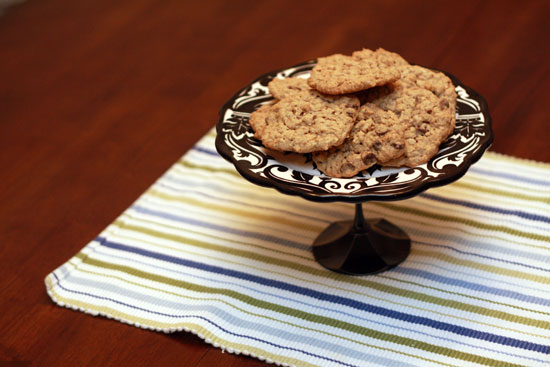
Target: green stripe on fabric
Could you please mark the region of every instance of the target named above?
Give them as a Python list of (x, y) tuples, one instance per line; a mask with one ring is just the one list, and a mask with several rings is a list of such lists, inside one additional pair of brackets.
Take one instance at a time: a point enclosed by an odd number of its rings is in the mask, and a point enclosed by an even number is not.
[(316, 365), (282, 355), (275, 354), (249, 345), (240, 344), (223, 339), (202, 326), (193, 322), (165, 323), (149, 319), (140, 318), (117, 310), (106, 306), (101, 306), (84, 302), (76, 299), (68, 298), (62, 296), (55, 291), (55, 282), (48, 277), (46, 280), (46, 286), (54, 301), (60, 306), (69, 305), (75, 306), (86, 312), (96, 312), (122, 322), (138, 326), (145, 326), (150, 329), (160, 329), (166, 332), (175, 332), (177, 328), (187, 328), (196, 335), (200, 335), (205, 340), (210, 340), (211, 344), (218, 344), (220, 348), (225, 349), (231, 348), (240, 354), (245, 351), (249, 354), (253, 354), (291, 365), (297, 365), (307, 367), (319, 367)]
[[(383, 211), (379, 211), (375, 209), (369, 208), (370, 212), (383, 217), (385, 216), (390, 219), (401, 220), (400, 226), (405, 230), (413, 232), (418, 228), (410, 224), (417, 224), (425, 227), (424, 231), (427, 232), (434, 229), (435, 221), (428, 222), (417, 219), (423, 217), (408, 217), (399, 215), (399, 206), (396, 205), (389, 213), (384, 212), (384, 208), (380, 207)], [(480, 233), (475, 233), (465, 229), (465, 228), (441, 224), (437, 224), (438, 229), (443, 229), (453, 231), (457, 231), (465, 234), (468, 236), (501, 241), (506, 241), (507, 243), (532, 248), (548, 251), (550, 251), (550, 246), (544, 245), (537, 245), (518, 241), (511, 239), (504, 239), (501, 237)], [(440, 238), (443, 234), (436, 232), (431, 232)]]
[[(148, 228), (124, 223), (123, 228), (149, 235), (150, 236), (187, 244), (233, 255), (264, 262), (270, 264), (288, 268), (315, 276), (337, 280), (345, 283), (359, 285), (385, 293), (393, 294), (401, 297), (415, 299), (424, 302), (461, 310), (508, 321), (541, 328), (545, 329), (550, 327), (550, 322), (546, 322), (516, 315), (505, 312), (468, 304), (462, 302), (426, 295), (421, 293), (371, 281), (359, 278), (353, 278), (335, 273), (329, 272), (323, 269), (317, 269), (287, 260), (277, 259), (243, 250), (233, 249), (222, 246), (218, 246), (201, 241), (174, 234), (168, 234)], [(469, 295), (452, 292), (441, 289), (436, 289), (440, 292), (462, 296), (466, 298), (478, 299)], [(485, 302), (521, 309), (521, 307), (500, 303), (489, 300)], [(381, 299), (384, 301), (407, 307), (411, 306), (393, 301)], [(498, 325), (486, 324), (494, 327), (503, 328)], [(303, 281), (311, 281), (311, 279), (300, 279)], [(426, 285), (419, 284), (417, 285), (426, 288)], [(393, 279), (403, 283), (404, 281), (397, 279)], [(426, 309), (418, 308), (423, 311), (427, 311)]]
[[(466, 175), (460, 179), (460, 182), (467, 183), (474, 185), (478, 182), (483, 183), (487, 185), (502, 185), (502, 179), (496, 178), (492, 178), (478, 174), (474, 176)], [(522, 190), (531, 192), (535, 192), (543, 194), (547, 194), (550, 190), (548, 188), (534, 187), (528, 186), (530, 187), (525, 186), (523, 182), (519, 182), (509, 181), (511, 182), (506, 182), (506, 186), (515, 190)]]
[(510, 162), (519, 165), (527, 165), (533, 167), (545, 169), (550, 169), (550, 163), (538, 161), (522, 158), (512, 156), (492, 151), (489, 151), (485, 153), (487, 157), (494, 160)]
[[(370, 204), (384, 207), (393, 210), (402, 211), (411, 214), (415, 214), (419, 216), (451, 222), (456, 222), (477, 228), (498, 232), (501, 232), (514, 235), (519, 237), (546, 242), (550, 242), (550, 236), (546, 236), (534, 234), (513, 229), (512, 228), (500, 225), (492, 225), (483, 223), (469, 219), (433, 213), (417, 209), (409, 208), (392, 204), (379, 202), (371, 202)], [(238, 173), (232, 169), (213, 169), (210, 167), (186, 162), (186, 165), (189, 164), (188, 168), (203, 170), (214, 172), (220, 170), (238, 175)], [(548, 249), (548, 247), (542, 247), (540, 248)]]
[[(295, 257), (311, 262), (314, 261), (311, 256), (309, 257), (301, 255), (294, 253), (283, 251), (277, 248), (259, 245), (255, 243), (237, 240), (235, 239), (229, 239), (226, 237), (216, 236), (210, 232), (206, 233), (201, 231), (197, 231), (187, 228), (184, 230), (188, 233), (196, 234), (202, 236), (214, 239), (241, 245), (248, 247), (252, 247), (271, 252), (283, 255)], [(112, 223), (112, 224), (121, 228), (122, 228), (127, 224), (124, 220), (125, 217), (143, 222), (161, 226), (174, 229), (181, 230), (181, 228), (176, 226), (172, 226), (165, 223), (161, 223), (141, 218), (138, 218), (127, 213), (125, 213)]]
[[(474, 233), (463, 228), (449, 226), (439, 225), (440, 228), (445, 228), (462, 232), (472, 236), (490, 239), (502, 240), (501, 237), (478, 233)], [(523, 246), (550, 251), (550, 246), (544, 245), (537, 245), (518, 241), (511, 239), (506, 239), (507, 242)], [(247, 190), (256, 189), (256, 194), (261, 195), (267, 198), (271, 197), (271, 192), (267, 189), (256, 186), (247, 187)], [(433, 223), (428, 223), (414, 219), (410, 218), (406, 218), (407, 223), (401, 225), (404, 227), (409, 223), (415, 223), (427, 226), (431, 228), (433, 227)], [(350, 204), (338, 203), (333, 203), (331, 208), (340, 208), (343, 210), (347, 205), (348, 209)], [(207, 178), (208, 173), (198, 169), (194, 170), (194, 174), (202, 177)], [(377, 215), (382, 215), (380, 212), (370, 209), (366, 209)], [(246, 194), (238, 187), (233, 185), (233, 188), (239, 191), (239, 193)], [(302, 205), (308, 205), (307, 201), (299, 204)], [(311, 207), (311, 210), (318, 210), (318, 208)], [(436, 189), (441, 191), (441, 188)], [(234, 183), (227, 183), (231, 185)], [(351, 211), (349, 215), (352, 215)]]
[[(280, 266), (279, 261), (282, 264), (290, 261), (279, 259), (249, 251), (237, 249), (226, 245), (219, 245), (181, 236), (173, 235), (178, 237), (176, 238), (163, 238), (163, 239), (172, 241), (199, 248), (208, 250), (219, 253), (229, 254), (231, 255)], [(125, 236), (119, 233), (112, 233), (118, 238), (127, 239), (133, 241), (140, 241), (156, 247), (206, 257), (207, 255), (195, 253), (171, 246), (162, 245), (152, 240), (148, 241), (142, 238), (137, 238), (129, 236)], [(131, 225), (126, 223), (116, 222), (115, 225), (120, 225), (120, 228), (126, 230), (143, 234), (156, 238), (161, 238), (152, 234), (154, 230), (150, 230), (140, 226)], [(312, 263), (313, 259), (305, 259), (307, 262)], [(293, 256), (295, 254), (283, 253), (288, 256)], [(222, 261), (228, 261), (225, 257)], [(299, 264), (294, 262), (298, 266), (302, 266)], [(251, 266), (249, 263), (245, 266)], [(244, 265), (239, 263), (234, 264)]]
[(436, 258), (452, 264), (469, 267), (501, 275), (523, 279), (539, 283), (546, 285), (550, 285), (550, 278), (531, 274), (490, 265), (479, 263), (469, 260), (461, 259), (445, 254), (433, 251), (427, 251), (418, 249), (413, 246), (411, 253), (413, 255), (427, 256), (432, 258)]
[[(513, 211), (516, 210), (520, 210), (527, 213), (532, 213), (540, 215), (544, 215), (544, 206), (548, 206), (548, 204), (540, 203), (532, 201), (519, 201), (517, 199), (499, 196), (493, 196), (489, 194), (478, 191), (469, 191), (463, 188), (455, 187), (451, 184), (440, 188), (439, 195), (445, 197), (452, 198), (456, 198), (461, 201), (465, 199), (473, 203), (483, 204)], [(470, 215), (476, 216), (474, 212)], [(520, 217), (522, 220), (526, 219)], [(531, 224), (537, 224), (535, 223), (531, 222)]]
[[(490, 366), (502, 366), (505, 362), (481, 356), (463, 352), (392, 334), (386, 333), (363, 327), (340, 320), (334, 319), (324, 316), (309, 313), (304, 311), (265, 301), (254, 298), (229, 289), (219, 288), (204, 286), (170, 278), (163, 276), (142, 271), (131, 267), (98, 260), (90, 257), (83, 253), (76, 254), (83, 262), (92, 266), (119, 271), (134, 276), (156, 282), (189, 290), (194, 292), (201, 293), (220, 294), (240, 301), (255, 307), (272, 311), (307, 321), (340, 329), (368, 337), (421, 350), (483, 365)], [(518, 367), (521, 365), (506, 363), (506, 367)]]
[(488, 188), (483, 186), (479, 186), (472, 184), (460, 180), (451, 184), (455, 186), (475, 191), (478, 191), (491, 194), (500, 196), (507, 197), (529, 201), (533, 201), (548, 204), (550, 204), (550, 197), (541, 197), (524, 194), (501, 190), (494, 188)]
[[(416, 306), (378, 297), (370, 294), (340, 287), (328, 285), (326, 283), (292, 276), (287, 273), (274, 271), (270, 271), (270, 273), (280, 275), (302, 281), (316, 284), (321, 286), (352, 293), (362, 296), (392, 304), (398, 306), (406, 307), (424, 312), (428, 311), (438, 315), (468, 322), (474, 322), (479, 325), (483, 325), (496, 328), (503, 330), (511, 331), (526, 335), (545, 338), (546, 337), (537, 334), (515, 329), (492, 324), (478, 320), (474, 321), (470, 318), (458, 316), (454, 314), (448, 314), (433, 310), (429, 310)], [(225, 258), (221, 258), (197, 253), (190, 251), (186, 251), (167, 246), (161, 246), (150, 241), (139, 239), (140, 241), (157, 247), (166, 248), (183, 253), (202, 257), (246, 267), (260, 271), (266, 271), (265, 268), (253, 266), (249, 263), (245, 264), (234, 261), (230, 261)], [(422, 287), (440, 291), (451, 294), (462, 295), (458, 293), (445, 291), (436, 288), (423, 285), (418, 283), (397, 279), (390, 277), (383, 277), (385, 278), (397, 281), (416, 285)], [(477, 297), (463, 295), (463, 296), (488, 302), (508, 306), (509, 305), (482, 299)], [(126, 236), (117, 235), (117, 238), (122, 238), (132, 240), (137, 240), (134, 238)], [(533, 310), (526, 309), (521, 307), (513, 306), (509, 306), (515, 308), (533, 312)], [(547, 313), (539, 312), (538, 313), (546, 314)], [(550, 339), (550, 336), (546, 338)]]
[(247, 218), (253, 221), (259, 220), (268, 222), (273, 222), (292, 227), (302, 230), (306, 230), (317, 233), (323, 230), (323, 227), (309, 224), (303, 222), (299, 223), (281, 216), (266, 214), (252, 210), (241, 209), (234, 207), (229, 207), (194, 199), (190, 197), (178, 196), (169, 194), (152, 189), (150, 189), (146, 194), (168, 201), (174, 201), (219, 212), (236, 215)]
[(449, 222), (459, 223), (485, 230), (507, 233), (516, 236), (546, 242), (550, 242), (550, 236), (539, 235), (517, 230), (506, 226), (489, 224), (483, 223), (469, 219), (447, 215), (434, 213), (419, 209), (408, 207), (404, 205), (395, 205), (379, 202), (373, 202), (374, 205), (380, 206), (389, 209), (434, 219)]
[(221, 172), (230, 174), (234, 176), (242, 178), (242, 176), (233, 168), (219, 167), (205, 166), (190, 162), (188, 160), (181, 158), (177, 163), (187, 168), (205, 170), (211, 172)]
[(456, 366), (425, 358), (415, 355), (396, 350), (362, 342), (355, 339), (339, 335), (323, 330), (316, 329), (296, 324), (257, 313), (241, 308), (221, 298), (215, 298), (195, 297), (174, 292), (158, 288), (147, 286), (142, 283), (133, 282), (122, 277), (115, 276), (115, 275), (96, 272), (76, 267), (81, 272), (102, 277), (115, 279), (138, 287), (145, 288), (150, 290), (197, 301), (213, 301), (222, 303), (245, 314), (264, 319), (291, 326), (299, 329), (311, 331), (340, 339), (366, 347), (370, 347), (381, 350), (398, 353), (407, 356), (426, 361), (441, 364), (448, 366)]

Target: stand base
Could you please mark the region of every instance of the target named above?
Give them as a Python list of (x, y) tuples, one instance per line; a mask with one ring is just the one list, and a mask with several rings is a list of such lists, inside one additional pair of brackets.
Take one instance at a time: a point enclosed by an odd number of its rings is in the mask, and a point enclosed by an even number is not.
[(321, 265), (330, 270), (341, 273), (357, 275), (372, 274), (388, 270), (405, 260), (410, 251), (410, 238), (403, 230), (383, 218), (363, 220), (362, 213), (356, 215), (355, 221), (344, 221), (332, 223), (317, 237), (313, 244), (313, 253), (315, 258)]

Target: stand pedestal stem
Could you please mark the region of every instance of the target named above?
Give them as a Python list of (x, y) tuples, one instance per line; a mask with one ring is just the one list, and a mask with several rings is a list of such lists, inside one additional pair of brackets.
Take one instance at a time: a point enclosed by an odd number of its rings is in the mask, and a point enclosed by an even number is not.
[(355, 206), (354, 228), (355, 231), (360, 232), (366, 231), (366, 226), (365, 219), (363, 213), (362, 204), (358, 202)]
[(357, 203), (355, 209), (355, 217), (353, 221), (343, 221), (330, 224), (317, 238), (313, 244), (313, 253), (317, 261), (326, 268), (336, 272), (351, 274), (372, 274), (387, 270), (405, 260), (410, 251), (410, 240), (407, 234), (398, 227), (382, 218), (370, 219), (365, 220), (361, 203)]

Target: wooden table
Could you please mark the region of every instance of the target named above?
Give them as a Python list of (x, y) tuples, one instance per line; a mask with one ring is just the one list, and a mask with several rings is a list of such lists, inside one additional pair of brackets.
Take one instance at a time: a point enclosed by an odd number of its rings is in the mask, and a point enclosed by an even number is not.
[(548, 106), (550, 99), (548, 25), (550, 2), (422, 1), (347, 2), (243, 1), (182, 1), (30, 0), (7, 10), (0, 19), (0, 248), (1, 259), (0, 300), (0, 366), (170, 366), (209, 366), (219, 362), (226, 366), (261, 366), (261, 361), (220, 352), (190, 334), (163, 335), (57, 307), (47, 296), (43, 282), (45, 275), (71, 257), (115, 218), (216, 122), (219, 106), (238, 89), (262, 73), (320, 56), (382, 46), (403, 55), (408, 61), (449, 71), (486, 97), (492, 115), (495, 134), (494, 151), (550, 163)]

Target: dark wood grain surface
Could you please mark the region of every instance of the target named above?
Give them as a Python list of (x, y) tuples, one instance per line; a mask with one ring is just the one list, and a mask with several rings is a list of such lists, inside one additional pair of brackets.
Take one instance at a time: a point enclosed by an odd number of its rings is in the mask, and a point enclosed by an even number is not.
[(46, 296), (43, 277), (75, 254), (139, 196), (150, 185), (215, 123), (219, 106), (237, 90), (262, 73), (320, 56), (382, 46), (400, 53), (411, 62), (448, 71), (486, 97), (493, 119), (495, 138), (492, 151), (550, 163), (548, 106), (550, 101), (548, 1), (392, 1), (300, 2), (143, 0), (121, 1), (91, 0), (30, 0), (7, 10), (0, 19), (0, 366), (213, 366), (262, 366), (261, 361), (220, 352), (190, 334), (163, 335), (58, 307)]

